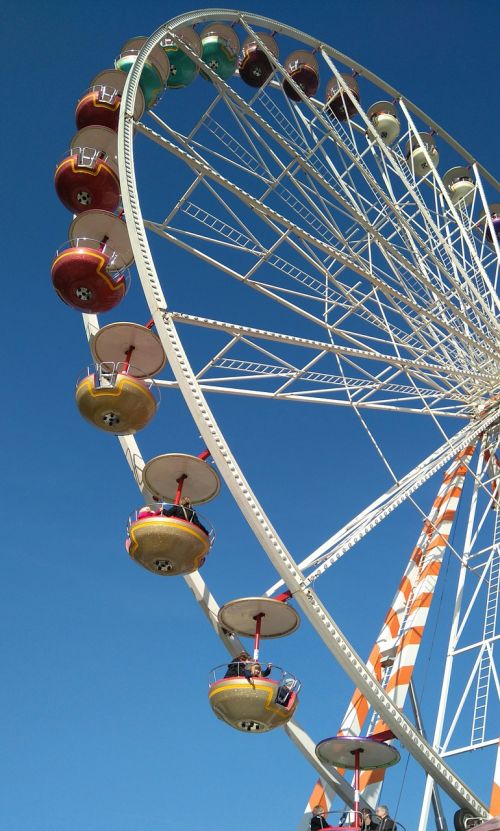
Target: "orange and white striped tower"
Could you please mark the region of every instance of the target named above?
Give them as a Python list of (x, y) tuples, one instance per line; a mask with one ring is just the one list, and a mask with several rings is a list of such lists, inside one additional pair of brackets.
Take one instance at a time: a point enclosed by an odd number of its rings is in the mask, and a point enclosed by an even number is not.
[[(443, 481), (416, 546), (412, 553), (378, 637), (366, 662), (367, 666), (380, 683), (386, 684), (400, 707), (404, 701), (427, 618), (440, 567), (462, 491), (464, 480), (475, 446), (467, 446), (455, 459), (444, 475)], [(364, 696), (356, 688), (342, 722), (339, 735), (361, 735), (370, 708)], [(371, 783), (370, 774), (380, 774), (372, 782), (381, 782), (384, 770), (362, 773), (362, 789)], [(322, 788), (326, 794), (330, 790), (320, 777), (314, 788), (313, 794)], [(381, 732), (386, 727), (380, 722), (375, 732)], [(370, 802), (370, 798), (365, 792), (364, 797)], [(307, 805), (312, 803), (312, 794)]]
[(499, 740), (494, 777), (489, 809), (492, 816), (500, 816), (500, 738)]
[[(470, 446), (460, 453), (446, 473), (428, 519), (424, 523), (423, 530), (410, 559), (408, 579), (409, 586), (404, 586), (405, 608), (403, 614), (398, 615), (399, 629), (396, 637), (389, 643), (390, 651), (385, 660), (386, 669), (383, 680), (387, 692), (400, 709), (404, 706), (423, 635), (444, 555), (459, 502), (468, 465), (474, 451), (474, 446)], [(385, 769), (362, 772), (360, 787), (366, 800), (371, 804), (378, 802)], [(376, 735), (387, 730), (385, 723), (379, 718), (373, 731)]]
[[(482, 437), (467, 520), (461, 565), (459, 571), (448, 647), (434, 729), (433, 744), (443, 758), (452, 753), (456, 757), (460, 754), (498, 746), (498, 718), (495, 711), (495, 697), (498, 675), (494, 659), (494, 650), (498, 640), (498, 603), (500, 596), (500, 506), (498, 498), (500, 477), (500, 466), (497, 455), (500, 442), (498, 421)], [(422, 803), (419, 831), (426, 831), (433, 783), (428, 776)], [(499, 764), (497, 760), (491, 799), (492, 811), (499, 814)], [(478, 637), (478, 626), (482, 620), (482, 637)]]

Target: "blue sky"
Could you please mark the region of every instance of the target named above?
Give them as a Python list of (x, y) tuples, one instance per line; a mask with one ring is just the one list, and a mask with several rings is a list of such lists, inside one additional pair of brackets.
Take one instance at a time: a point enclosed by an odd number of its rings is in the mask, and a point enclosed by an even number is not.
[[(205, 698), (208, 670), (226, 657), (182, 580), (160, 580), (134, 566), (127, 557), (123, 545), (126, 517), (141, 502), (116, 440), (83, 423), (73, 403), (74, 382), (89, 358), (80, 317), (62, 304), (51, 290), (49, 271), (54, 250), (66, 240), (70, 216), (58, 202), (52, 186), (53, 171), (74, 132), (73, 108), (94, 74), (111, 65), (125, 39), (152, 31), (164, 20), (189, 9), (181, 3), (89, 2), (82, 4), (6, 4), (3, 153), (4, 265), (4, 405), (2, 409), (4, 490), (2, 610), (2, 735), (0, 820), (3, 831), (119, 831), (158, 831), (190, 824), (216, 831), (295, 827), (316, 776), (281, 732), (258, 737), (237, 734), (213, 718)], [(248, 11), (265, 14), (319, 36), (401, 90), (495, 173), (498, 151), (498, 54), (499, 4), (494, 2), (421, 2), (418, 7), (392, 2), (339, 4), (278, 2), (254, 4)], [(343, 411), (258, 404), (221, 396), (213, 405), (251, 483), (298, 560), (390, 484), (353, 415)], [(419, 531), (420, 520), (408, 509), (355, 555), (346, 557), (318, 589), (363, 656), (368, 652)], [(336, 731), (352, 687), (305, 624), (293, 637), (267, 645), (263, 656), (296, 672), (305, 683), (297, 718), (317, 740)], [(263, 592), (273, 581), (272, 571), (223, 487), (220, 497), (204, 509), (217, 529), (217, 542), (204, 572), (219, 601)], [(157, 420), (139, 439), (146, 459), (160, 452), (199, 452), (204, 448), (178, 394), (165, 395)], [(435, 431), (418, 419), (375, 416), (370, 421), (400, 474), (440, 442)], [(405, 757), (383, 795), (392, 807), (399, 801), (402, 784), (420, 786), (424, 776)], [(430, 647), (417, 679), (430, 707), (437, 685)], [(123, 306), (123, 317), (145, 323), (149, 316), (136, 284)], [(417, 797), (404, 790), (400, 818), (409, 830), (416, 827)], [(484, 799), (488, 797), (492, 755), (470, 774)], [(322, 505), (311, 523), (307, 507), (314, 492)], [(425, 488), (420, 504), (429, 506), (438, 481)], [(210, 302), (216, 306), (221, 283), (217, 276)], [(173, 251), (171, 269), (180, 267)]]

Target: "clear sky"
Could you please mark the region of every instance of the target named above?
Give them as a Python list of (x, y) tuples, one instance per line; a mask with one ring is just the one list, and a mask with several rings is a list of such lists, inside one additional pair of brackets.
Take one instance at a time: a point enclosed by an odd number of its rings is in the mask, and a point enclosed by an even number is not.
[[(124, 551), (124, 523), (141, 499), (115, 439), (84, 424), (73, 405), (74, 382), (90, 358), (79, 316), (60, 302), (50, 287), (50, 263), (56, 248), (66, 240), (70, 216), (56, 198), (52, 182), (54, 168), (73, 136), (75, 103), (98, 71), (110, 66), (127, 38), (152, 32), (163, 21), (190, 8), (177, 1), (164, 5), (155, 2), (16, 3), (4, 1), (3, 237), (3, 342), (7, 348), (1, 416), (3, 430), (2, 647), (0, 793), (0, 825), (4, 831), (159, 831), (190, 825), (209, 831), (294, 829), (316, 777), (282, 732), (252, 737), (234, 732), (213, 717), (205, 697), (208, 669), (225, 661), (225, 654), (182, 580), (160, 580), (133, 565)], [(453, 0), (412, 4), (355, 0), (350, 3), (259, 1), (247, 10), (272, 16), (323, 39), (403, 91), (495, 174), (498, 154), (498, 2)], [(351, 413), (292, 405), (250, 404), (222, 396), (213, 404), (249, 478), (296, 559), (300, 559), (390, 484), (386, 475)], [(318, 589), (362, 655), (367, 655), (419, 531), (419, 517), (406, 511), (353, 557), (346, 557)], [(264, 657), (295, 671), (305, 683), (297, 719), (316, 739), (335, 734), (353, 688), (305, 623), (294, 637), (266, 645)], [(203, 510), (217, 528), (217, 541), (203, 574), (219, 602), (264, 592), (275, 580), (271, 569), (224, 488), (219, 498)], [(418, 419), (372, 418), (371, 422), (398, 473), (403, 473), (439, 443), (437, 432)], [(177, 393), (166, 396), (156, 421), (140, 439), (146, 459), (161, 452), (199, 452), (204, 448)], [(418, 794), (401, 788), (424, 777), (406, 755), (384, 794), (409, 831), (416, 827)], [(430, 705), (439, 685), (428, 647), (416, 681)], [(123, 306), (123, 317), (145, 323), (148, 312), (136, 284)], [(493, 758), (490, 753), (471, 773), (476, 788), (488, 799)], [(419, 502), (428, 508), (439, 483), (425, 487)], [(314, 491), (323, 506), (312, 522), (308, 506)]]

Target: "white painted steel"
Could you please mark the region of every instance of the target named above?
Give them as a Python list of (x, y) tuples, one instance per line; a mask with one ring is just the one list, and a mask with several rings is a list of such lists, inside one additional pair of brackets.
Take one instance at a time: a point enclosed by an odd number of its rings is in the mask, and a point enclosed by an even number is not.
[[(361, 513), (347, 524), (301, 562), (299, 567), (302, 569), (317, 566), (307, 577), (306, 582), (307, 586), (342, 557), (351, 548), (386, 518), (431, 477), (457, 454), (481, 434), (482, 428), (469, 425), (435, 451), (416, 468), (403, 477), (388, 491), (377, 499)], [(284, 584), (278, 580), (266, 593), (271, 596)]]
[[(132, 147), (133, 135), (132, 117), (134, 97), (145, 58), (167, 31), (168, 23), (149, 38), (138, 57), (126, 85), (119, 132), (119, 158), (124, 206), (139, 273), (145, 294), (177, 382), (196, 423), (238, 505), (276, 569), (293, 593), (298, 603), (339, 663), (416, 759), (459, 804), (473, 809), (483, 816), (487, 816), (487, 809), (454, 774), (407, 720), (368, 672), (316, 595), (307, 587), (304, 577), (284, 547), (239, 469), (210, 411), (183, 349), (157, 277), (145, 233), (136, 187)], [(379, 280), (361, 264), (358, 255), (346, 256), (270, 209), (220, 175), (195, 154), (190, 153), (150, 130), (141, 128), (151, 138), (187, 163), (198, 177), (206, 178), (235, 195), (263, 217), (268, 225), (282, 229), (279, 243), (293, 233), (300, 242), (301, 255), (309, 246), (354, 271), (371, 283), (375, 290), (382, 288)], [(478, 304), (474, 321), (449, 302), (446, 292), (429, 282), (427, 288), (433, 292), (441, 306), (440, 311), (425, 310), (425, 319), (436, 325), (446, 325), (452, 335), (452, 317), (461, 321), (463, 342), (486, 357), (488, 350), (478, 338), (485, 333), (483, 327), (492, 321), (490, 307), (477, 292), (475, 284), (469, 287)], [(387, 239), (382, 241), (377, 230), (370, 226), (370, 233), (382, 245), (389, 258), (425, 285), (425, 268), (418, 272)], [(237, 20), (240, 13), (221, 10), (211, 10), (183, 16), (170, 22), (171, 27), (202, 20), (215, 19)], [(285, 146), (293, 161), (300, 164), (303, 170), (326, 189), (332, 198), (343, 201), (345, 197), (334, 190), (308, 162), (298, 157), (290, 146)], [(291, 34), (312, 45), (314, 40), (266, 18), (245, 15), (247, 23)], [(282, 147), (287, 144), (224, 85), (220, 84), (232, 104), (257, 121)], [(395, 303), (405, 301), (414, 314), (424, 311), (415, 303), (384, 284), (384, 290)], [(406, 217), (401, 220), (411, 246), (421, 244)], [(498, 416), (491, 412), (476, 422), (486, 429)], [(444, 270), (431, 247), (428, 253), (439, 273)], [(471, 300), (461, 288), (456, 291), (464, 305)], [(343, 193), (350, 197), (350, 210), (355, 210), (350, 192), (342, 183)], [(458, 273), (464, 269), (456, 259), (450, 263)], [(328, 55), (337, 58), (339, 54), (323, 46)], [(388, 93), (392, 90), (377, 79), (378, 84)], [(458, 145), (446, 136), (450, 144), (457, 149)], [(340, 56), (341, 60), (355, 66), (353, 62)], [(490, 182), (489, 173), (480, 172)], [(363, 217), (356, 219), (365, 227)], [(358, 164), (354, 153), (352, 162)]]
[[(291, 719), (285, 726), (285, 731), (299, 750), (331, 787), (350, 807), (354, 807), (354, 791), (350, 783), (335, 770), (325, 766), (318, 759), (315, 754), (315, 743), (303, 728), (299, 726), (295, 720)], [(207, 586), (199, 571), (183, 576), (195, 599), (212, 627), (231, 657), (235, 657), (243, 651), (243, 644), (235, 634), (228, 634), (227, 630), (219, 624), (219, 613), (221, 608)], [(144, 461), (134, 436), (118, 437), (122, 450), (138, 486), (147, 500), (148, 494), (142, 483), (142, 471), (144, 467)], [(361, 807), (368, 807), (367, 803), (361, 798), (360, 803)]]
[[(302, 754), (346, 804), (353, 808), (355, 797), (351, 784), (335, 770), (324, 766), (315, 755), (315, 743), (303, 728), (292, 719), (285, 726), (285, 731)], [(243, 645), (236, 634), (228, 634), (225, 628), (219, 625), (219, 615), (220, 607), (199, 572), (182, 576), (204, 614), (230, 656), (235, 657), (243, 651)], [(134, 436), (120, 436), (118, 440), (136, 483), (146, 502), (150, 499), (149, 494), (143, 483), (142, 474), (145, 463), (136, 440)], [(95, 333), (99, 331), (99, 324), (97, 316), (83, 314), (85, 332), (89, 343)], [(361, 807), (369, 807), (365, 800), (360, 798)]]
[[(474, 552), (479, 529), (490, 511), (492, 503), (491, 491), (484, 492), (484, 483), (489, 489), (498, 479), (498, 470), (495, 478), (489, 475), (485, 452), (495, 453), (498, 445), (498, 435), (494, 428), (491, 434), (484, 433), (478, 458), (473, 491), (470, 502), (464, 546), (463, 561), (459, 572), (451, 627), (432, 745), (439, 749), (443, 758), (464, 753), (497, 744), (498, 738), (485, 739), (486, 710), (477, 711), (482, 668), (488, 696), (491, 674), (494, 679), (498, 698), (498, 678), (493, 657), (493, 644), (498, 638), (495, 633), (498, 585), (499, 538), (498, 533), (498, 510), (495, 511), (494, 535), (490, 549)], [(467, 744), (460, 743), (450, 749), (451, 742), (467, 701), (471, 696), (475, 698), (473, 708), (471, 741)], [(479, 607), (480, 593), (486, 584), (487, 597), (482, 640), (467, 640), (467, 624), (473, 611)], [(432, 779), (427, 776), (418, 831), (426, 831), (432, 793)], [(465, 676), (455, 669), (457, 658), (465, 652), (475, 652), (475, 660)], [(474, 573), (475, 577), (474, 589), (465, 604), (467, 582), (471, 579), (470, 561), (478, 555), (486, 559)], [(458, 703), (451, 709), (449, 702), (453, 677), (456, 685), (460, 684), (463, 688)], [(495, 596), (493, 621), (488, 615), (488, 600), (493, 592)], [(451, 719), (443, 739), (446, 718)], [(474, 728), (479, 721), (479, 735), (475, 735)], [(476, 695), (472, 695), (476, 681)], [(465, 645), (460, 645), (465, 637)], [(481, 496), (484, 504), (480, 504)]]
[[(486, 807), (466, 787), (397, 709), (363, 664), (309, 585), (316, 573), (306, 578), (289, 555), (249, 487), (205, 401), (204, 391), (353, 406), (353, 395), (358, 396), (354, 407), (471, 418), (471, 400), (465, 392), (475, 379), (474, 362), (481, 367), (484, 388), (493, 389), (499, 378), (491, 354), (496, 344), (488, 329), (496, 323), (493, 311), (498, 301), (483, 262), (488, 262), (488, 252), (478, 251), (471, 242), (469, 217), (453, 206), (437, 172), (431, 171), (442, 191), (439, 195), (457, 224), (484, 283), (471, 280), (468, 258), (456, 256), (450, 226), (440, 227), (405, 172), (404, 164), (375, 137), (373, 144), (359, 153), (356, 140), (357, 124), (333, 127), (316, 108), (314, 119), (290, 108), (289, 116), (298, 135), (314, 135), (315, 121), (336, 136), (351, 164), (342, 171), (334, 165), (325, 148), (328, 138), (321, 135), (314, 146), (315, 164), (306, 159), (229, 87), (213, 78), (236, 117), (240, 112), (257, 123), (291, 158), (287, 170), (294, 162), (314, 181), (311, 189), (295, 181), (300, 197), (301, 217), (313, 206), (330, 237), (326, 241), (264, 206), (265, 196), (258, 200), (210, 168), (202, 157), (206, 147), (171, 133), (182, 147), (140, 124), (138, 129), (189, 165), (197, 178), (163, 224), (147, 223), (152, 230), (281, 304), (307, 318), (307, 312), (293, 301), (307, 299), (315, 278), (305, 272), (291, 274), (294, 267), (277, 255), (287, 241), (315, 271), (324, 256), (337, 260), (340, 275), (346, 266), (370, 283), (373, 298), (383, 286), (371, 269), (371, 244), (378, 241), (389, 257), (389, 270), (400, 267), (436, 297), (436, 308), (424, 310), (394, 287), (384, 288), (394, 306), (407, 302), (402, 317), (410, 329), (421, 312), (429, 326), (442, 326), (447, 335), (440, 346), (439, 361), (435, 346), (411, 338), (391, 323), (386, 343), (375, 338), (369, 346), (353, 336), (350, 345), (334, 343), (334, 327), (324, 325), (324, 343), (168, 311), (151, 257), (136, 189), (132, 145), (138, 80), (146, 57), (167, 32), (184, 25), (213, 20), (241, 21), (249, 34), (255, 24), (295, 38), (320, 52), (356, 108), (362, 122), (370, 123), (340, 77), (333, 60), (349, 65), (399, 103), (406, 116), (410, 131), (426, 154), (411, 114), (421, 119), (474, 167), (479, 197), (486, 211), (487, 203), (481, 178), (496, 187), (498, 183), (464, 149), (402, 95), (351, 59), (299, 31), (269, 19), (230, 10), (210, 9), (179, 16), (163, 26), (146, 41), (126, 82), (119, 131), (119, 163), (125, 213), (143, 289), (176, 379), (159, 384), (180, 388), (195, 421), (242, 512), (279, 574), (336, 659), (420, 764), (458, 803), (487, 817)], [(311, 557), (319, 572), (367, 532), (416, 489), (458, 449), (457, 437), (447, 442), (438, 463), (433, 458), (408, 476), (408, 482), (384, 495)], [(276, 377), (280, 385), (274, 393), (221, 385), (205, 377), (209, 364), (195, 378), (177, 333), (175, 322), (225, 331), (232, 339), (216, 356), (220, 368), (226, 370), (224, 385), (239, 378)], [(262, 217), (279, 235), (268, 251), (233, 212), (234, 227), (225, 225), (188, 201), (201, 180), (224, 189)], [(367, 231), (367, 240), (357, 248), (344, 239), (347, 254), (336, 249), (337, 232), (328, 205), (315, 199), (320, 186)], [(316, 373), (314, 365), (326, 352), (348, 361), (383, 361), (393, 375), (384, 377), (378, 370), (365, 379)], [(212, 242), (217, 221), (218, 245), (252, 252), (256, 262), (244, 275), (222, 265), (194, 247), (197, 240)], [(352, 806), (353, 792), (349, 784), (314, 758), (314, 743), (293, 721), (286, 726), (287, 733), (330, 785)], [(242, 646), (217, 625), (218, 605), (198, 573), (184, 578), (231, 656)], [(391, 175), (399, 178), (412, 195), (430, 233), (425, 255), (436, 271), (431, 271), (420, 251), (422, 230), (412, 215), (406, 213), (391, 190)], [(302, 287), (285, 297), (254, 279), (262, 261), (293, 277)], [(355, 171), (367, 177), (379, 211), (371, 226), (351, 186)], [(208, 231), (180, 240), (169, 230), (169, 222), (180, 210), (189, 211)], [(379, 226), (396, 212), (411, 257), (404, 257), (390, 238), (381, 238)], [(122, 437), (119, 441), (141, 490), (144, 463), (134, 437)], [(299, 376), (310, 383), (346, 390), (346, 396), (327, 400), (314, 393), (315, 387), (298, 394), (289, 389), (293, 378)], [(285, 364), (277, 351), (282, 343), (314, 350), (315, 354), (304, 366)], [(234, 344), (243, 337), (267, 358), (254, 364), (226, 357)], [(380, 173), (391, 199), (373, 179), (363, 159), (378, 146)], [(498, 417), (490, 412), (466, 427), (459, 437), (466, 443)], [(252, 137), (251, 127), (244, 125), (245, 135), (259, 162), (254, 174), (265, 184), (267, 164)], [(458, 307), (435, 281), (449, 269), (456, 280)], [(376, 311), (360, 300), (361, 317), (377, 325), (384, 320), (389, 304)], [(89, 338), (99, 329), (96, 316), (85, 315), (85, 327)], [(453, 360), (463, 344), (470, 350), (471, 365)], [(347, 287), (337, 277), (333, 286), (339, 297), (348, 297)], [(386, 397), (370, 401), (377, 384), (385, 389)], [(170, 128), (152, 112), (151, 117), (169, 135)], [(318, 104), (307, 100), (292, 82), (307, 109)], [(395, 382), (400, 372), (410, 379), (409, 385)], [(394, 347), (393, 355), (383, 351), (389, 341)], [(257, 344), (261, 339), (271, 344), (267, 349)], [(459, 338), (455, 329), (457, 319), (462, 327)], [(474, 305), (474, 315), (467, 314), (467, 306)], [(268, 190), (278, 191), (276, 182)], [(497, 255), (498, 242), (492, 234)]]

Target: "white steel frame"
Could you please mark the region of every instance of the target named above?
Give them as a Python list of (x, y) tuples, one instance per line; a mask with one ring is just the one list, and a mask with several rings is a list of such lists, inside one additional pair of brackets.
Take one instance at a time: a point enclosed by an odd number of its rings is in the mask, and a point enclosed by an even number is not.
[[(499, 744), (497, 737), (487, 737), (486, 727), (495, 728), (490, 720), (500, 713), (497, 704), (495, 716), (488, 712), (488, 703), (492, 682), (498, 699), (500, 699), (500, 682), (494, 654), (495, 645), (500, 639), (497, 629), (498, 600), (500, 588), (500, 504), (499, 500), (500, 468), (498, 453), (500, 438), (497, 424), (490, 432), (483, 435), (477, 466), (472, 498), (470, 502), (463, 556), (458, 580), (447, 654), (433, 740), (434, 747), (438, 748), (443, 758)], [(465, 744), (455, 739), (455, 731), (467, 703), (472, 707), (470, 742)], [(491, 545), (479, 548), (477, 541), (482, 527), (490, 511), (494, 511), (494, 530)], [(419, 831), (426, 831), (432, 793), (432, 781), (428, 776), (423, 800)], [(468, 624), (477, 607), (484, 608), (482, 638), (478, 640), (470, 635)], [(449, 702), (452, 681), (463, 690), (458, 703), (452, 708)], [(474, 661), (468, 673), (460, 672), (460, 660), (466, 653), (474, 655)], [(467, 586), (472, 580), (473, 591), (467, 593)]]
[[(496, 246), (493, 252), (478, 235), (471, 210), (454, 206), (435, 169), (418, 183), (400, 148), (388, 149), (377, 136), (365, 139), (370, 122), (341, 78), (336, 63), (346, 64), (398, 102), (407, 122), (405, 136), (414, 136), (425, 154), (416, 119), (424, 122), (473, 168), (476, 186), (473, 200), (487, 210), (485, 187), (499, 185), (464, 149), (407, 99), (356, 62), (297, 30), (264, 17), (213, 8), (180, 16), (160, 27), (146, 42), (128, 76), (121, 105), (118, 148), (123, 204), (134, 255), (143, 290), (174, 377), (158, 384), (179, 389), (205, 442), (237, 504), (280, 577), (270, 594), (283, 582), (344, 671), (426, 772), (460, 805), (487, 818), (487, 807), (448, 766), (443, 754), (425, 740), (371, 675), (311, 586), (316, 578), (414, 492), (461, 449), (488, 431), (499, 419), (498, 400), (485, 407), (485, 399), (498, 389), (498, 268), (494, 264), (498, 246), (489, 214), (486, 221)], [(205, 391), (352, 407), (364, 425), (362, 409), (418, 413), (432, 418), (444, 438), (442, 446), (400, 480), (387, 492), (297, 566), (249, 486), (205, 400)], [(247, 102), (203, 64), (217, 92), (213, 103), (187, 137), (151, 113), (156, 129), (133, 121), (134, 102), (144, 62), (155, 45), (182, 25), (215, 20), (238, 23), (251, 34), (256, 26), (290, 37), (318, 51), (356, 108), (360, 123), (334, 124), (317, 101), (309, 101), (291, 80), (305, 107), (276, 113), (265, 88)], [(168, 310), (151, 254), (145, 227), (318, 326), (324, 339), (308, 339)], [(143, 219), (136, 184), (133, 147), (134, 132), (142, 134), (184, 162), (194, 173), (193, 183), (163, 221)], [(228, 341), (196, 372), (190, 365), (176, 327), (185, 325), (224, 334)], [(343, 778), (317, 761), (312, 740), (293, 722), (286, 731), (325, 780), (352, 806), (352, 788)], [(185, 579), (230, 653), (235, 655), (240, 644), (217, 627), (217, 604), (198, 573)], [(230, 208), (235, 197), (251, 211), (275, 240), (268, 246)], [(265, 188), (260, 194), (242, 189), (209, 163), (209, 159), (243, 172)], [(242, 128), (244, 147), (216, 121), (216, 106), (222, 99)], [(134, 439), (124, 437), (120, 442), (141, 489), (142, 456)], [(200, 186), (224, 207), (224, 220), (193, 201)], [(294, 289), (262, 280), (257, 272), (264, 264), (294, 282)], [(458, 434), (449, 439), (438, 420), (444, 416), (468, 421)], [(242, 271), (221, 259), (228, 250), (254, 262)], [(302, 218), (300, 224), (273, 208), (275, 194)], [(315, 366), (327, 355), (337, 361), (338, 373), (318, 371)], [(233, 347), (243, 345), (257, 354), (256, 360), (231, 356)], [(357, 316), (374, 329), (369, 335), (346, 325)], [(197, 137), (202, 127), (221, 142), (218, 150)], [(364, 179), (373, 197), (372, 205), (356, 189), (357, 176)], [(285, 71), (274, 59), (275, 75), (269, 87), (276, 86)], [(298, 359), (292, 363), (280, 350), (297, 346)], [(99, 327), (95, 316), (85, 316), (88, 335)], [(480, 470), (475, 483), (478, 493), (486, 487)], [(357, 284), (345, 280), (348, 273), (359, 275)], [(262, 115), (261, 102), (268, 108), (269, 121)], [(215, 247), (222, 253), (219, 259), (208, 252)], [(182, 217), (194, 224), (182, 227)]]

